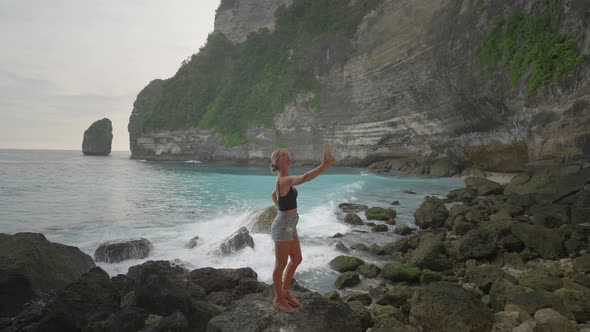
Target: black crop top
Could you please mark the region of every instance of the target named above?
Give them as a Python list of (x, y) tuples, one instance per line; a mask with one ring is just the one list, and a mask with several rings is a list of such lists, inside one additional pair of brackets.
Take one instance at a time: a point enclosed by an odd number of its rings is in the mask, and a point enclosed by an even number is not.
[(291, 186), (289, 191), (285, 196), (281, 197), (280, 194), (280, 190), (278, 180), (277, 182), (277, 195), (279, 196), (278, 201), (279, 211), (285, 211), (295, 209), (297, 208), (297, 200), (296, 200), (298, 195), (297, 190), (293, 187)]

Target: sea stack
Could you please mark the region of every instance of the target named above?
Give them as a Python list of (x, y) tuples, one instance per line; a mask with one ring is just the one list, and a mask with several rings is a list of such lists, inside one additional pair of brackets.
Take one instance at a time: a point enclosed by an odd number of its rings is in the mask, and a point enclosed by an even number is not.
[(82, 152), (86, 155), (106, 156), (110, 154), (113, 135), (112, 132), (112, 124), (111, 120), (107, 118), (104, 118), (93, 123), (84, 133), (82, 148)]

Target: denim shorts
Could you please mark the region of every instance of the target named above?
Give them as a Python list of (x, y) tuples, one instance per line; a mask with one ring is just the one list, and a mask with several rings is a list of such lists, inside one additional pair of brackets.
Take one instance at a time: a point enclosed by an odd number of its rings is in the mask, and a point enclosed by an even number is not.
[(273, 241), (286, 241), (293, 240), (295, 235), (297, 235), (296, 227), (298, 222), (299, 216), (298, 214), (288, 214), (280, 210), (271, 225), (271, 235)]

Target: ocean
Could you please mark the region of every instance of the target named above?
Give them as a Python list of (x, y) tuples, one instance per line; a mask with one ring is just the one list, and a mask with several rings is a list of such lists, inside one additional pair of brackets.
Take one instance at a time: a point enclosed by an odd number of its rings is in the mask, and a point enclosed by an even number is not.
[[(256, 246), (225, 257), (217, 255), (215, 251), (223, 240), (248, 222), (252, 212), (272, 205), (271, 195), (276, 177), (265, 167), (207, 165), (198, 161), (178, 162), (152, 162), (129, 159), (130, 152), (114, 152), (108, 157), (83, 156), (80, 151), (25, 150), (0, 150), (0, 233), (35, 232), (43, 233), (51, 241), (75, 246), (91, 256), (101, 243), (111, 240), (145, 237), (153, 243), (154, 249), (146, 259), (111, 264), (96, 263), (112, 276), (126, 272), (129, 267), (150, 260), (170, 260), (189, 269), (209, 266), (217, 268), (250, 267), (256, 271), (260, 280), (271, 284), (274, 261), (273, 244), (268, 234), (251, 234)], [(438, 179), (376, 174), (360, 168), (333, 167), (309, 183), (298, 186), (299, 196), (298, 201), (300, 218), (298, 229), (302, 247), (303, 260), (295, 276), (299, 283), (322, 294), (332, 289), (338, 273), (329, 269), (328, 262), (341, 253), (334, 248), (335, 241), (340, 240), (347, 246), (358, 242), (383, 245), (397, 239), (392, 227), (388, 233), (372, 233), (369, 226), (351, 226), (343, 222), (338, 204), (347, 202), (397, 209), (397, 222), (414, 226), (413, 213), (427, 195), (443, 197), (451, 190), (463, 186), (462, 180), (455, 178)], [(195, 236), (199, 236), (198, 246), (188, 250), (183, 245)], [(292, 167), (291, 175), (301, 175), (312, 167)], [(379, 265), (384, 264), (369, 256), (363, 257), (361, 252), (361, 258)], [(332, 239), (335, 233), (346, 234), (342, 239)], [(396, 199), (401, 205), (389, 205)]]

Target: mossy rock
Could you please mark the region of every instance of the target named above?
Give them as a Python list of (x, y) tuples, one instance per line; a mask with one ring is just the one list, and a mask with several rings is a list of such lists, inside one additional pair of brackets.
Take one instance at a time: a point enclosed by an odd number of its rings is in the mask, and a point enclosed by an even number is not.
[(388, 226), (385, 224), (378, 224), (374, 226), (373, 225), (372, 230), (371, 228), (372, 232), (387, 232), (388, 230)]
[(400, 307), (408, 303), (411, 299), (414, 293), (415, 289), (407, 286), (401, 285), (397, 285), (390, 289), (378, 299), (376, 303), (382, 305), (392, 305), (396, 307)]
[(376, 220), (387, 221), (396, 217), (396, 212), (394, 209), (390, 209), (378, 207), (372, 207), (367, 210), (366, 210), (365, 214), (368, 220)]
[(84, 133), (82, 147), (82, 151), (84, 155), (90, 155), (105, 156), (110, 155), (113, 136), (112, 132), (113, 130), (111, 120), (104, 118), (93, 123)]
[(449, 215), (449, 211), (445, 206), (443, 201), (435, 197), (427, 196), (422, 204), (418, 208), (414, 214), (415, 222), (419, 227), (424, 228), (437, 228), (442, 226)]
[(369, 310), (364, 304), (359, 301), (352, 301), (348, 303), (348, 304), (352, 310), (355, 317), (360, 321), (363, 331), (369, 328), (373, 325), (373, 316)]
[(352, 225), (362, 225), (364, 224), (362, 220), (356, 213), (352, 212), (348, 213), (347, 213), (344, 219), (345, 222)]
[(361, 292), (355, 292), (345, 297), (344, 301), (347, 302), (358, 301), (362, 303), (363, 305), (367, 306), (371, 305), (372, 301), (372, 297), (367, 293)]
[(358, 267), (365, 264), (365, 262), (357, 257), (349, 256), (341, 255), (343, 256), (338, 256), (329, 262), (329, 266), (333, 269), (339, 272), (355, 271)]
[(578, 257), (574, 260), (574, 267), (577, 272), (582, 272), (586, 273), (590, 272), (590, 254), (587, 254), (582, 256)]
[(442, 281), (443, 279), (443, 274), (439, 272), (432, 271), (428, 269), (423, 269), (420, 278), (420, 282), (422, 285), (426, 285), (431, 283), (433, 282)]
[(342, 289), (348, 287), (352, 287), (360, 283), (360, 278), (357, 272), (348, 271), (341, 274), (337, 279), (335, 283), (335, 285), (338, 289)]
[(384, 266), (381, 273), (384, 278), (389, 280), (393, 282), (404, 281), (415, 282), (419, 281), (421, 274), (421, 270), (417, 267), (395, 262), (392, 263), (389, 263)]
[(334, 290), (325, 294), (324, 297), (331, 300), (339, 302), (341, 302), (343, 301), (338, 291)]
[(380, 274), (381, 270), (379, 267), (374, 264), (365, 264), (363, 265), (362, 265), (357, 268), (357, 272), (364, 276), (368, 278), (375, 278)]

